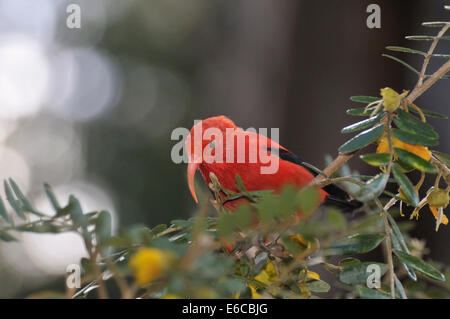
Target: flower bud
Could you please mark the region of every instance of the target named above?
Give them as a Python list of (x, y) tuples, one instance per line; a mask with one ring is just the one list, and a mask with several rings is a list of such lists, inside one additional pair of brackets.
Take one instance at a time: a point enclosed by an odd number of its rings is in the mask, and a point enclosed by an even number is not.
[(448, 192), (445, 190), (437, 188), (438, 189), (432, 189), (429, 193), (427, 197), (427, 200), (430, 206), (438, 207), (442, 207), (444, 208), (449, 204), (449, 200), (450, 200)]
[(401, 102), (401, 98), (399, 94), (394, 90), (388, 87), (387, 87), (380, 90), (380, 94), (383, 98), (383, 104), (385, 108), (385, 110), (392, 113), (393, 112), (399, 107)]

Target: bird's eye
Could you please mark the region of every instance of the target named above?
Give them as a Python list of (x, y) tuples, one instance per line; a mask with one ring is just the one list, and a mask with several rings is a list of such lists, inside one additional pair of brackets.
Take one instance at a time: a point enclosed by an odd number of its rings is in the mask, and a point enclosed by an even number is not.
[(215, 148), (215, 141), (214, 140), (210, 142), (209, 145), (210, 148), (213, 149)]

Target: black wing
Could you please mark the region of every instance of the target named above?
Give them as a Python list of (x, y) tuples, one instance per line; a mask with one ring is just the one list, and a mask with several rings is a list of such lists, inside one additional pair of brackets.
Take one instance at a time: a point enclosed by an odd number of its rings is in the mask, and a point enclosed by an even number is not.
[[(325, 205), (334, 206), (339, 208), (345, 211), (352, 211), (362, 206), (363, 204), (356, 200), (351, 199), (348, 193), (338, 186), (334, 184), (330, 184), (322, 188), (331, 196), (327, 197), (324, 203)], [(309, 166), (304, 163), (306, 163), (302, 158), (295, 154), (289, 151), (282, 149), (277, 149), (279, 157), (284, 160), (294, 163), (303, 167), (313, 174), (314, 176), (318, 176), (318, 172)], [(272, 153), (273, 148), (269, 149)]]

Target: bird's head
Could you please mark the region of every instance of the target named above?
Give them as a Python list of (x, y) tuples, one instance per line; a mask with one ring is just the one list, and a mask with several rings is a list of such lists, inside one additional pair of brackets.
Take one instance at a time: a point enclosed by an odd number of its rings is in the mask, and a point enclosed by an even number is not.
[[(198, 202), (194, 185), (194, 177), (197, 170), (202, 163), (208, 162), (208, 156), (214, 157), (215, 153), (215, 148), (219, 146), (223, 146), (223, 139), (226, 135), (226, 128), (237, 128), (233, 121), (225, 116), (215, 116), (202, 120), (194, 125), (186, 139), (186, 151), (189, 159), (187, 171), (188, 185), (191, 193), (195, 201)], [(222, 139), (217, 139), (217, 131), (221, 132)], [(208, 147), (207, 151), (204, 150)]]

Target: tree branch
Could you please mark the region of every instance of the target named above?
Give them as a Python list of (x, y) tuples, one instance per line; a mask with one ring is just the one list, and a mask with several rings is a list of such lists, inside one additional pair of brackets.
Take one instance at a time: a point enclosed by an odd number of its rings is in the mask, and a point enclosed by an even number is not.
[(438, 34), (434, 39), (425, 57), (424, 61), (418, 81), (416, 87), (418, 87), (422, 86), (428, 64), (437, 45), (439, 41), (449, 28), (450, 24), (448, 23), (442, 28)]
[[(330, 176), (331, 175), (343, 165), (351, 158), (353, 157), (355, 153), (351, 153), (349, 154), (339, 154), (337, 158), (329, 165), (323, 171), (323, 172), (326, 176)], [(328, 178), (323, 175), (318, 174), (315, 178), (310, 184), (310, 186), (316, 186), (328, 179)]]
[(437, 81), (448, 72), (450, 71), (450, 60), (449, 60), (444, 64), (427, 80), (420, 86), (418, 86), (410, 93), (406, 99), (411, 103), (421, 95), (427, 90)]

